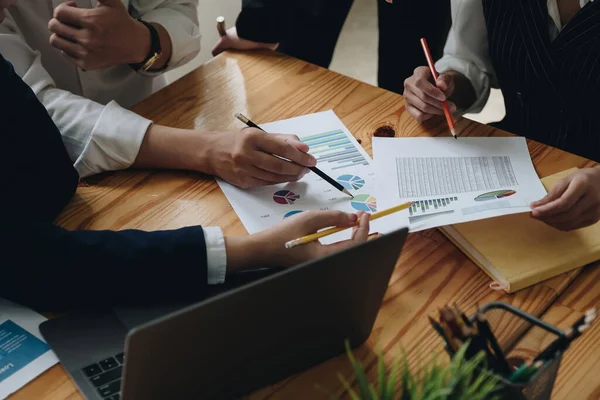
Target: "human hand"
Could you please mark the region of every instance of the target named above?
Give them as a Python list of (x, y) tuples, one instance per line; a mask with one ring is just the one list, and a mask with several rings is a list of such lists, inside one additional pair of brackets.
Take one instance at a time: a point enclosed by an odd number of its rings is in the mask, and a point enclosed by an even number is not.
[(571, 231), (595, 224), (600, 220), (600, 167), (582, 169), (570, 175), (561, 181), (541, 200), (532, 203), (532, 217), (538, 219), (555, 228), (564, 231)]
[[(306, 167), (316, 166), (316, 159), (308, 153), (309, 147), (298, 139), (296, 135), (268, 134), (256, 128), (245, 128), (240, 131), (234, 132), (225, 132), (213, 134), (208, 137), (205, 149), (205, 156), (207, 160), (208, 170), (203, 171), (220, 177), (230, 183), (243, 188), (248, 188), (286, 182), (291, 182), (299, 180), (309, 171)], [(273, 156), (273, 154), (295, 162), (293, 163)]]
[(96, 8), (90, 9), (78, 8), (74, 1), (61, 4), (54, 9), (54, 16), (49, 22), (48, 27), (52, 34), (50, 38), (51, 45), (62, 52), (65, 57), (80, 68), (86, 70), (94, 70), (121, 64), (132, 64), (142, 62), (147, 56), (150, 50), (150, 32), (144, 25), (130, 16), (127, 9), (121, 0), (99, 0)]
[[(228, 266), (228, 271), (232, 272), (254, 268), (279, 266), (290, 267), (311, 260), (322, 257), (345, 248), (358, 244), (367, 240), (369, 232), (370, 214), (362, 212), (355, 214), (349, 214), (339, 211), (307, 211), (286, 219), (277, 225), (265, 231), (245, 237), (226, 237), (226, 242)], [(285, 243), (291, 240), (314, 233), (324, 228), (333, 226), (353, 228), (352, 238), (348, 240), (329, 245), (322, 245), (317, 241), (306, 244), (289, 249), (285, 248)]]
[[(423, 66), (415, 69), (414, 74), (405, 80), (404, 85), (404, 96), (406, 103), (406, 108), (410, 115), (420, 122), (426, 121), (435, 115), (443, 115), (442, 102), (450, 98), (455, 89), (455, 81), (453, 73), (444, 73), (440, 74), (436, 83), (433, 83), (433, 77), (428, 67)], [(448, 101), (448, 105), (450, 112), (455, 113), (457, 108), (453, 102)]]
[(226, 50), (231, 49), (243, 50), (266, 49), (274, 50), (278, 47), (278, 43), (266, 43), (256, 42), (240, 38), (237, 33), (237, 27), (233, 27), (226, 30), (227, 34), (219, 38), (212, 50), (213, 56), (216, 56)]

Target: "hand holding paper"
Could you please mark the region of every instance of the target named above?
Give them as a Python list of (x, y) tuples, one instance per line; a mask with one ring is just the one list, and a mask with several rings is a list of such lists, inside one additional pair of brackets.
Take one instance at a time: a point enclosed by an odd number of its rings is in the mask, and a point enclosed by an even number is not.
[[(373, 143), (377, 181), (379, 205), (383, 208), (407, 201), (415, 202), (409, 210), (410, 230), (417, 231), (442, 226), (515, 213), (529, 212), (531, 202), (545, 196), (546, 192), (535, 172), (524, 138), (463, 138), (458, 141), (448, 138), (424, 138), (374, 138)], [(401, 226), (403, 221), (399, 221), (397, 226)]]
[(592, 225), (600, 220), (600, 168), (596, 167), (579, 170), (560, 181), (545, 197), (532, 203), (532, 217), (536, 218), (559, 230), (568, 231), (578, 229)]

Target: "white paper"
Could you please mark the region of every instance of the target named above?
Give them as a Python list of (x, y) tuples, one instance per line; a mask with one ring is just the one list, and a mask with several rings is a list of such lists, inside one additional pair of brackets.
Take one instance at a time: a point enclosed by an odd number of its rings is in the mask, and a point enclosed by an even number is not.
[[(415, 201), (409, 212), (410, 230), (414, 232), (435, 227), (530, 211), (530, 203), (546, 196), (546, 191), (536, 173), (524, 138), (373, 138), (373, 148), (377, 178), (377, 193), (380, 208), (392, 206), (402, 201)], [(395, 223), (402, 225), (405, 221), (400, 220)]]
[[(298, 182), (274, 185), (246, 190), (240, 189), (221, 180), (218, 183), (249, 233), (255, 233), (272, 227), (294, 213), (311, 210), (339, 210), (347, 212), (354, 212), (358, 211), (375, 212), (379, 206), (374, 196), (375, 186), (374, 172), (371, 158), (335, 114), (332, 110), (323, 112), (261, 125), (264, 130), (271, 133), (297, 134), (310, 147), (310, 151), (317, 159), (317, 167), (325, 173), (340, 182), (355, 196), (353, 200), (313, 173), (308, 174)], [(327, 244), (350, 238), (351, 229), (323, 238), (321, 242)], [(387, 232), (391, 230), (383, 218), (372, 222), (371, 232)]]
[(24, 386), (45, 371), (56, 364), (58, 360), (54, 353), (44, 341), (38, 326), (47, 319), (32, 310), (0, 298), (0, 398), (4, 399)]

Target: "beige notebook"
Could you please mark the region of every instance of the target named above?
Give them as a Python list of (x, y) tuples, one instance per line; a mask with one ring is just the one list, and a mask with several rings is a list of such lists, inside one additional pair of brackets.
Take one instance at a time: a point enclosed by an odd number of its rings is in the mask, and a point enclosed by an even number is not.
[[(529, 213), (522, 213), (443, 227), (439, 229), (472, 260), (488, 274), (494, 281), (490, 286), (495, 289), (503, 289), (510, 293), (514, 292), (573, 269), (578, 268), (600, 259), (600, 223), (574, 232), (561, 232), (530, 217)], [(547, 190), (553, 187), (558, 181), (576, 170), (571, 169), (543, 179), (542, 181)]]

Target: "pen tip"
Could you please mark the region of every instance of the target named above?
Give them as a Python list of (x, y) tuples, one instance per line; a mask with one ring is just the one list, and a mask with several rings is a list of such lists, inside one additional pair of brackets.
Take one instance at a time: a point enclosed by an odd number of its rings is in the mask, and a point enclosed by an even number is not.
[(456, 138), (457, 140), (457, 135), (455, 129), (453, 129), (452, 128), (451, 133), (455, 140)]
[(344, 193), (351, 197), (353, 200), (354, 196), (346, 189), (344, 189), (343, 192)]

